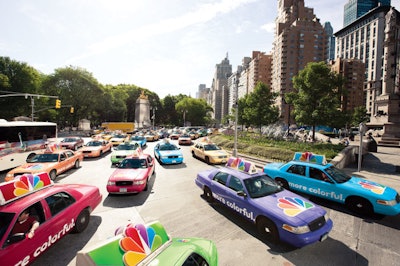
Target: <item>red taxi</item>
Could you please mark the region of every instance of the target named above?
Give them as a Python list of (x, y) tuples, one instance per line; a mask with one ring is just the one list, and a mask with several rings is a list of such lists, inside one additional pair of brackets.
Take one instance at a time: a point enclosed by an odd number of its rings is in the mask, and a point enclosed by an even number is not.
[(111, 151), (113, 145), (109, 141), (100, 139), (96, 140), (94, 140), (90, 141), (83, 146), (80, 150), (85, 158), (98, 157), (99, 157), (106, 153)]
[[(97, 187), (88, 185), (78, 184), (69, 184), (65, 185), (53, 184), (47, 173), (33, 174), (29, 174), (20, 176), (9, 182), (4, 182), (0, 184), (0, 260), (2, 265), (14, 265), (23, 266), (31, 263), (59, 240), (70, 232), (82, 232), (88, 225), (90, 218), (90, 213), (100, 204), (102, 197)], [(40, 224), (33, 232), (15, 232), (14, 227), (18, 221), (18, 217), (27, 211)]]
[(79, 168), (83, 158), (83, 154), (79, 151), (75, 152), (71, 150), (67, 150), (59, 149), (56, 144), (55, 146), (48, 147), (46, 151), (37, 154), (32, 157), (27, 159), (27, 163), (13, 169), (8, 172), (5, 178), (6, 182), (12, 180), (15, 176), (25, 174), (32, 174), (44, 172), (48, 173), (48, 174), (52, 180), (55, 180), (58, 175), (70, 169), (75, 168)]
[(107, 191), (111, 194), (116, 194), (137, 193), (148, 190), (148, 182), (151, 177), (155, 172), (155, 160), (151, 155), (140, 152), (136, 152), (136, 153), (127, 157), (118, 165), (116, 170), (112, 174), (109, 178), (107, 184)]

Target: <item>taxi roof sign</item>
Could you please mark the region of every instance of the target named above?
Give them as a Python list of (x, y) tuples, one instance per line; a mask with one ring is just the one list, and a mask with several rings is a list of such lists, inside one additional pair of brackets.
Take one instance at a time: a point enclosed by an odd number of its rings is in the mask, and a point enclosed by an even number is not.
[(0, 206), (8, 203), (33, 193), (44, 188), (54, 185), (48, 174), (44, 172), (45, 173), (33, 174), (26, 174), (15, 177), (12, 181), (4, 182), (0, 184)]
[(324, 155), (313, 154), (312, 152), (295, 152), (293, 160), (296, 161), (308, 162), (312, 163), (324, 165), (328, 163), (327, 162), (326, 159)]
[(244, 160), (241, 158), (230, 157), (227, 162), (225, 167), (229, 167), (249, 174), (254, 174), (258, 172), (254, 163), (249, 162)]

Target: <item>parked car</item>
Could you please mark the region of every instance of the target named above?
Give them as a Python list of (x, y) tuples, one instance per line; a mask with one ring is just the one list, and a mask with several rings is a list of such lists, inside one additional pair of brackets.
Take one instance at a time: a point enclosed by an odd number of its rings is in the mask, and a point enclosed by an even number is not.
[(127, 156), (117, 167), (108, 180), (106, 188), (109, 194), (117, 194), (138, 193), (142, 191), (147, 191), (149, 179), (154, 175), (155, 171), (155, 160), (151, 155), (142, 153), (136, 153), (136, 154)]
[[(2, 265), (26, 265), (31, 264), (34, 260), (56, 244), (57, 241), (72, 232), (80, 233), (85, 230), (89, 223), (90, 217), (90, 213), (100, 204), (102, 197), (97, 187), (81, 184), (53, 184), (47, 173), (40, 173), (38, 174), (29, 174), (23, 175), (9, 182), (4, 182), (0, 184), (1, 197), (0, 204), (0, 256)], [(30, 239), (26, 236), (28, 232), (20, 233), (12, 232), (15, 224), (19, 223), (18, 218), (26, 209), (39, 223), (39, 227), (34, 231), (34, 235)]]
[(123, 143), (129, 139), (128, 135), (120, 133), (115, 133), (117, 134), (113, 134), (109, 141), (110, 141), (110, 144), (111, 142), (113, 146), (117, 146)]
[(84, 145), (84, 141), (81, 137), (77, 136), (70, 136), (72, 137), (67, 137), (61, 140), (60, 145), (63, 148), (72, 150), (76, 151)]
[(144, 136), (148, 142), (151, 142), (159, 140), (159, 135), (152, 132), (149, 132), (144, 135)]
[(331, 164), (327, 163), (324, 156), (313, 154), (308, 151), (303, 153), (296, 153), (292, 161), (285, 163), (269, 163), (264, 166), (264, 172), (273, 178), (285, 188), (298, 192), (345, 204), (349, 209), (357, 213), (367, 215), (374, 213), (385, 215), (398, 215), (400, 212), (400, 197), (398, 192), (394, 189), (363, 178), (348, 175)]
[(78, 169), (80, 166), (80, 164), (83, 160), (83, 156), (82, 152), (78, 151), (67, 150), (48, 147), (46, 151), (38, 153), (32, 157), (27, 159), (26, 163), (9, 171), (6, 175), (5, 180), (8, 181), (13, 180), (15, 176), (25, 174), (34, 174), (38, 173), (45, 172), (50, 176), (51, 180), (55, 180), (57, 176), (66, 171), (73, 168)]
[(116, 236), (108, 238), (108, 239), (91, 247), (86, 248), (78, 252), (76, 259), (76, 266), (97, 265), (191, 265), (214, 266), (218, 266), (218, 255), (215, 243), (209, 239), (188, 237), (183, 238), (179, 237), (170, 238), (163, 225), (157, 220), (146, 225), (142, 224), (130, 224), (116, 229)]
[(183, 162), (183, 154), (180, 148), (176, 145), (172, 143), (167, 139), (165, 139), (161, 142), (157, 144), (154, 149), (154, 156), (160, 163), (161, 164), (179, 164)]
[(85, 158), (100, 157), (104, 154), (111, 151), (112, 147), (112, 145), (109, 141), (101, 139), (97, 140), (94, 140), (90, 141), (83, 146), (80, 150)]
[(135, 143), (125, 142), (113, 148), (113, 150), (111, 154), (111, 161), (112, 165), (117, 164), (119, 163), (129, 155), (131, 155), (138, 151), (136, 150), (141, 147), (138, 145), (140, 144), (133, 142)]
[(277, 243), (281, 241), (288, 243), (295, 247), (302, 247), (320, 241), (324, 241), (328, 236), (333, 224), (327, 213), (324, 209), (304, 198), (285, 189), (263, 172), (257, 171), (254, 165), (238, 158), (230, 158), (226, 167), (214, 168), (199, 172), (195, 180), (196, 185), (202, 189), (204, 193), (204, 197), (210, 202), (216, 201), (227, 207), (256, 225), (261, 234), (269, 241), (273, 243)]
[(200, 159), (204, 161), (208, 164), (225, 164), (227, 161), (229, 156), (228, 152), (222, 149), (214, 143), (208, 140), (209, 139), (204, 139), (202, 138), (201, 140), (194, 143), (195, 144), (191, 146), (191, 152), (193, 157), (196, 158)]

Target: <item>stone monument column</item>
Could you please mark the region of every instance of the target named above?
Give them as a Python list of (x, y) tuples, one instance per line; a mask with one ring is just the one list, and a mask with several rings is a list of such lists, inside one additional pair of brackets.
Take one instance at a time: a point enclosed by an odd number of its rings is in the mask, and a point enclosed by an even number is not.
[(148, 98), (149, 97), (144, 94), (144, 91), (142, 91), (140, 96), (139, 97), (136, 101), (135, 108), (135, 128), (146, 128), (151, 126), (150, 113), (150, 104)]

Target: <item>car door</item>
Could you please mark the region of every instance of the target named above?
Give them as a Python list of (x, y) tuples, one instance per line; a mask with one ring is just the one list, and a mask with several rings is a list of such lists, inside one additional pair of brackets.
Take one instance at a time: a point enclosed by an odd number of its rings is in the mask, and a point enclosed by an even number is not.
[(308, 174), (308, 182), (306, 183), (308, 187), (308, 194), (323, 198), (330, 200), (338, 201), (340, 202), (344, 200), (344, 195), (337, 191), (337, 186), (335, 182), (323, 171), (314, 167), (309, 167)]
[(66, 151), (65, 153), (67, 157), (66, 162), (67, 160), (66, 170), (73, 168), (75, 164), (75, 160), (78, 159), (72, 151)]
[(212, 182), (211, 180), (210, 188), (213, 194), (213, 197), (217, 200), (226, 205), (226, 199), (228, 195), (227, 194), (226, 183), (228, 179), (229, 175), (228, 173), (222, 171), (218, 171), (214, 176)]

